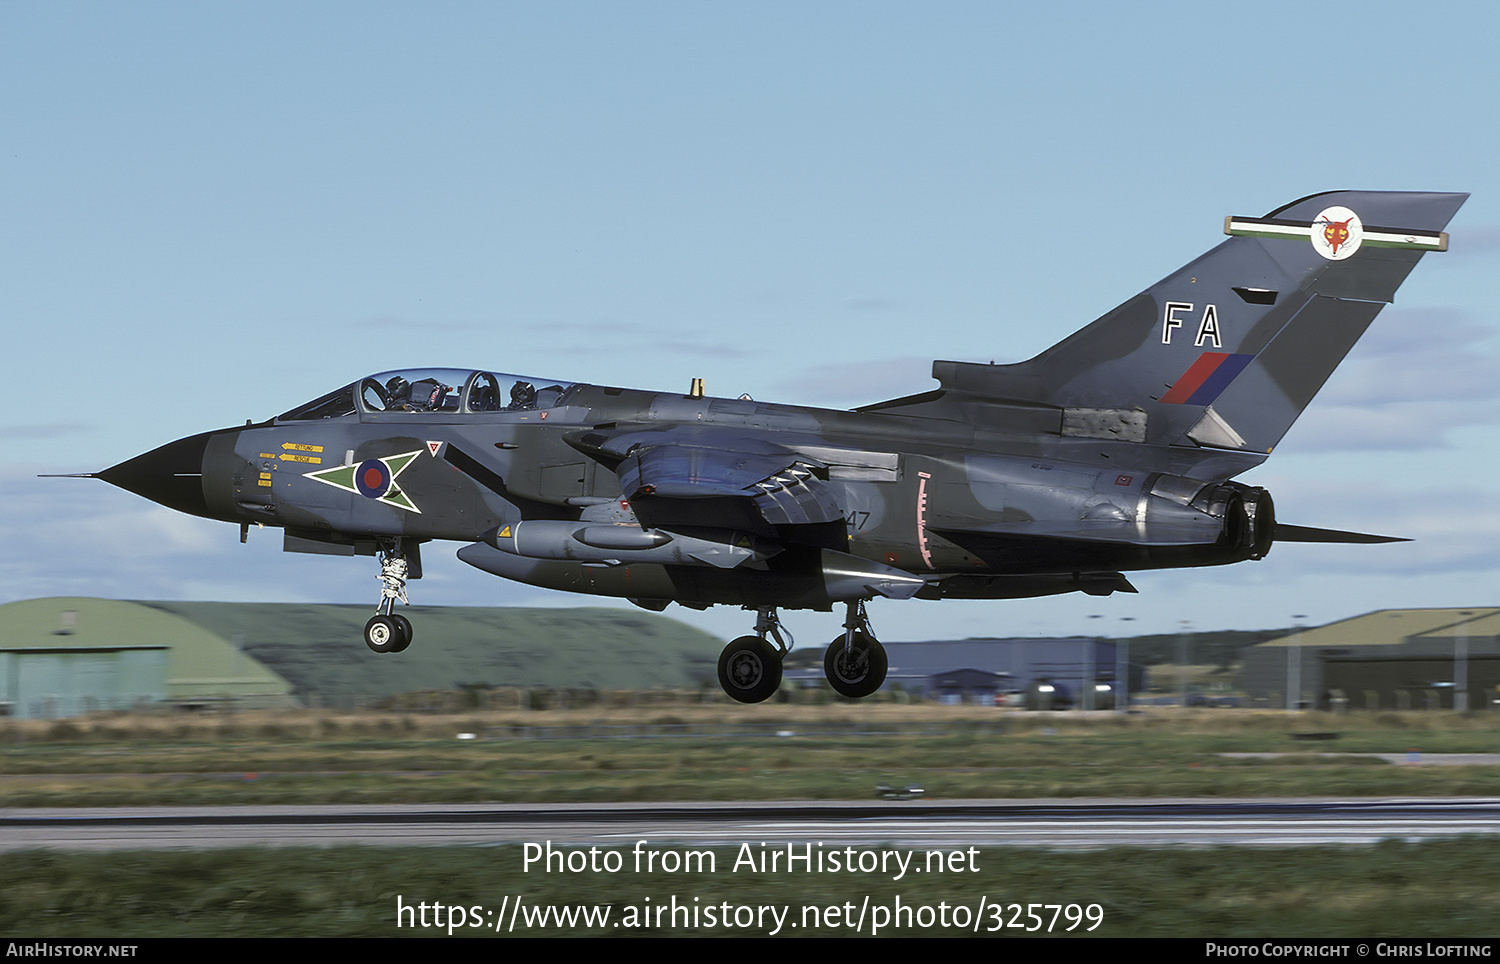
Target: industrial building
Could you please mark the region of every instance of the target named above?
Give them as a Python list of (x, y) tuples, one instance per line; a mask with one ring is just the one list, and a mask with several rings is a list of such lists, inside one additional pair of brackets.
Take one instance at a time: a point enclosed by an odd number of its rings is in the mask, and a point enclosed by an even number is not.
[(1448, 609), (1381, 610), (1322, 626), (1298, 630), (1245, 650), (1239, 684), (1254, 706), (1281, 708), (1294, 704), (1307, 708), (1378, 710), (1475, 710), (1500, 708), (1500, 608), (1475, 607)]
[[(886, 688), (897, 687), (943, 702), (994, 703), (1024, 700), (1034, 708), (1110, 709), (1115, 707), (1115, 681), (1122, 672), (1117, 660), (1126, 658), (1125, 650), (1114, 642), (1090, 638), (1028, 639), (983, 638), (954, 641), (905, 642), (884, 643), (889, 659)], [(1145, 668), (1132, 664), (1128, 672), (1132, 694), (1145, 689)]]

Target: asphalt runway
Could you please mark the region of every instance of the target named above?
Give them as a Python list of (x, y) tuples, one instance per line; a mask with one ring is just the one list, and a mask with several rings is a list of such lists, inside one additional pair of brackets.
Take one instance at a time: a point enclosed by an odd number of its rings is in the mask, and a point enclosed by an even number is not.
[(1076, 849), (1115, 846), (1218, 846), (1369, 845), (1385, 839), (1415, 840), (1476, 834), (1500, 835), (1500, 798), (1425, 798), (1421, 799), (1350, 799), (929, 801), (555, 805), (415, 805), (0, 809), (0, 851), (41, 848), (74, 851), (209, 849), (244, 846), (421, 845), (495, 845), (550, 842), (567, 846), (632, 846), (637, 842), (737, 846), (743, 843), (897, 844), (908, 847), (1029, 846)]

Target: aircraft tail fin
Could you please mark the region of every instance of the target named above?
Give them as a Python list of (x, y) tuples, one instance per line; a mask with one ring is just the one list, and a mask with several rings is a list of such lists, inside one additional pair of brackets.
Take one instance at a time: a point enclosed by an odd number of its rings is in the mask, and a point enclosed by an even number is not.
[[(1060, 411), (1060, 433), (1265, 454), (1276, 445), (1425, 252), (1447, 249), (1446, 225), (1468, 196), (1456, 193), (1332, 192), (1305, 197), (1259, 218), (1226, 218), (1228, 240), (1036, 357), (1018, 364), (992, 365), (938, 360), (932, 370), (944, 389), (925, 398), (955, 397)], [(919, 397), (866, 407), (867, 411), (922, 404)]]

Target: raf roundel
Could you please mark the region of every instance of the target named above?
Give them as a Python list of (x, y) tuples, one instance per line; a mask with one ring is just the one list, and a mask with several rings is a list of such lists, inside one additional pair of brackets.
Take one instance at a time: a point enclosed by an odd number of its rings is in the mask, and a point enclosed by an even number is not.
[(420, 509), (402, 490), (398, 480), (401, 474), (420, 453), (414, 451), (381, 458), (366, 459), (356, 464), (348, 464), (306, 473), (306, 477), (342, 490), (356, 493), (372, 501), (420, 514)]
[(392, 478), (389, 467), (379, 459), (369, 459), (360, 464), (354, 474), (355, 487), (360, 494), (371, 499), (378, 499), (384, 496), (389, 490)]

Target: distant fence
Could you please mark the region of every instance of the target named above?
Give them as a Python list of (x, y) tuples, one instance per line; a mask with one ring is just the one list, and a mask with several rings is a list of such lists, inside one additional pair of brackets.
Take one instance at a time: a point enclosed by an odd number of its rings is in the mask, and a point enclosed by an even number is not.
[(824, 738), (833, 737), (912, 736), (944, 737), (960, 734), (1001, 734), (1005, 729), (1004, 721), (980, 722), (949, 721), (921, 723), (846, 722), (764, 723), (743, 722), (718, 724), (713, 723), (588, 724), (544, 725), (507, 724), (486, 727), (481, 735), (487, 739), (558, 740), (641, 739), (763, 739), (770, 740), (814, 736)]

